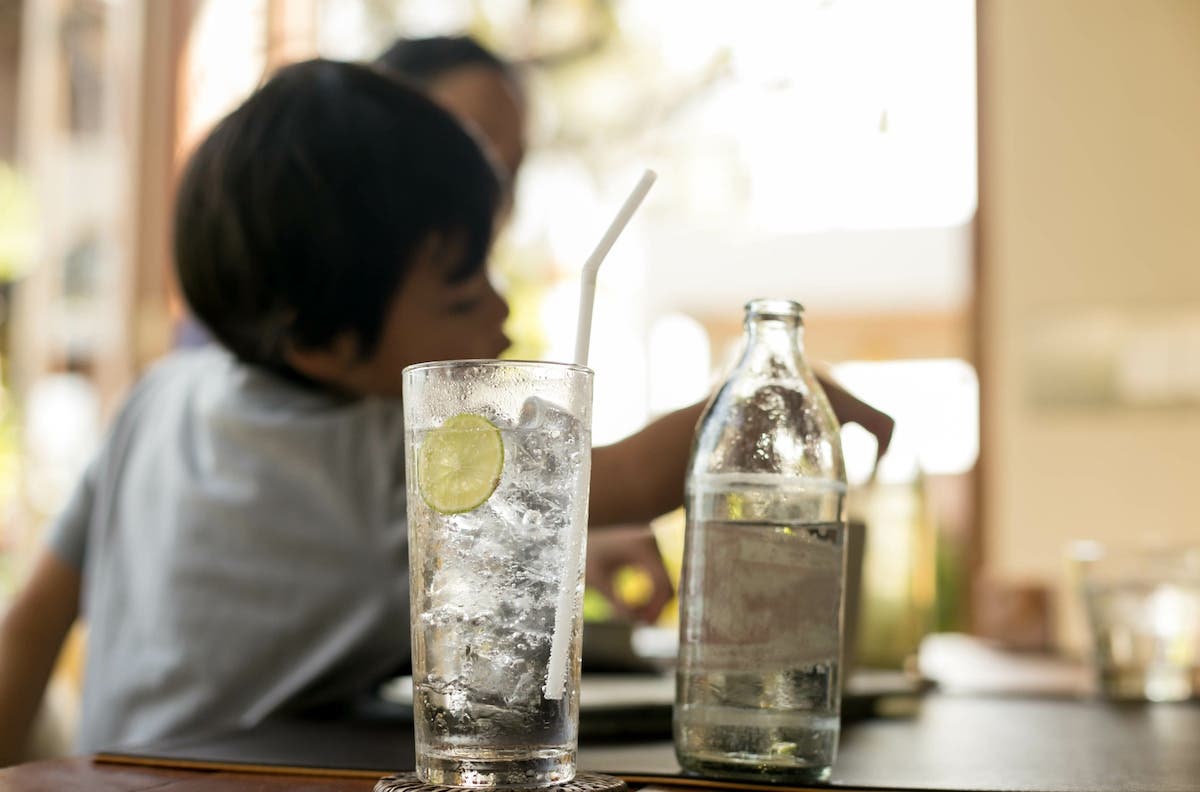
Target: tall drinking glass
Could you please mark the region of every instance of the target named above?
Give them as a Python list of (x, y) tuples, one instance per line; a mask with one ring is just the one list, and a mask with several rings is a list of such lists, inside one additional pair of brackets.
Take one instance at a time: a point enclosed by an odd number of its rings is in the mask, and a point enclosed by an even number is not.
[(583, 591), (582, 558), (589, 490), (592, 371), (579, 365), (490, 360), (427, 363), (407, 368), (403, 374), (411, 588), (414, 714), (417, 776), (425, 783), (483, 787), (541, 786), (572, 780), (575, 774)]

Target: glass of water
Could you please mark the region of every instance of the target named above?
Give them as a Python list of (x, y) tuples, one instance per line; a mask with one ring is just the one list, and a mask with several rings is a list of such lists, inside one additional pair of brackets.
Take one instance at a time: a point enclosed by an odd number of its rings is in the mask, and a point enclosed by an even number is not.
[(440, 362), (407, 367), (404, 374), (413, 664), (413, 694), (417, 775), (425, 783), (477, 787), (531, 787), (570, 781), (574, 777), (577, 745), (584, 542), (589, 488), (592, 370), (576, 365), (495, 360)]
[(1200, 545), (1145, 548), (1107, 546), (1094, 542), (1077, 542), (1070, 549), (1091, 631), (1093, 661), (1100, 692), (1107, 698), (1125, 700), (1174, 701), (1200, 697)]

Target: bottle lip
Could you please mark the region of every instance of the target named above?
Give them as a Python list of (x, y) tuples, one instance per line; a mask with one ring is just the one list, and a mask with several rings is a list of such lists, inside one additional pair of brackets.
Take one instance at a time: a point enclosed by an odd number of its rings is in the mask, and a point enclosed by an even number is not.
[(758, 298), (748, 301), (745, 305), (746, 317), (774, 319), (800, 319), (804, 309), (801, 303), (794, 300), (778, 298)]

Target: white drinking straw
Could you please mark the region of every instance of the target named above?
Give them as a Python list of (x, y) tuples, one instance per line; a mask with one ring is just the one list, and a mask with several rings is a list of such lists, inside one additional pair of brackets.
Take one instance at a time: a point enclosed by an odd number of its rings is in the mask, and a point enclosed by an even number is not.
[(629, 195), (585, 264), (581, 276), (581, 286), (574, 363), (586, 366), (588, 358), (593, 307), (598, 269), (611, 248), (645, 197), (657, 177), (655, 172), (647, 168)]
[[(551, 651), (544, 690), (545, 699), (558, 700), (562, 698), (566, 679), (566, 667), (572, 623), (573, 607), (582, 570), (580, 569), (586, 532), (582, 521), (576, 521), (572, 535), (569, 539), (569, 555), (556, 609)], [(579, 365), (587, 365), (592, 315), (598, 268), (645, 197), (656, 178), (654, 171), (647, 169), (629, 195), (585, 264), (581, 277), (581, 289), (574, 362)]]

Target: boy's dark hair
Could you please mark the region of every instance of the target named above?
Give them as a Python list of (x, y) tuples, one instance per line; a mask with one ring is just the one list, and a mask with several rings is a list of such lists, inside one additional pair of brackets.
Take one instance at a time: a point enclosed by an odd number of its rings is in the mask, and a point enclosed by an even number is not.
[(482, 66), (494, 69), (504, 75), (515, 86), (519, 84), (511, 66), (504, 60), (469, 36), (439, 36), (413, 39), (400, 38), (375, 60), (377, 66), (426, 87), (438, 78), (457, 69), (472, 66)]
[(360, 357), (375, 350), (385, 318), (419, 245), (436, 231), (463, 242), (465, 254), (446, 275), (449, 282), (477, 273), (486, 259), (498, 197), (498, 180), (477, 143), (451, 115), (416, 90), (367, 66), (316, 59), (283, 68), (213, 130), (192, 156), (178, 190), (174, 236), (175, 261), (182, 290), (194, 313), (222, 343), (242, 360), (295, 376), (283, 358), (286, 345), (318, 349), (348, 330), (356, 337)]

